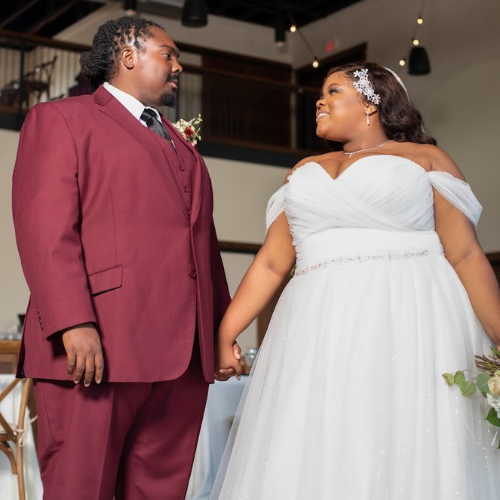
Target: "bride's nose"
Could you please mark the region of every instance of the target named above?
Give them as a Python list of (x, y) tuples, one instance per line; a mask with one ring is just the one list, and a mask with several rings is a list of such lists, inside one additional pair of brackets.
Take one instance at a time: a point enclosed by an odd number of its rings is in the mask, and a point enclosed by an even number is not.
[(325, 106), (325, 102), (324, 98), (319, 98), (316, 103), (316, 110), (318, 110), (322, 107)]

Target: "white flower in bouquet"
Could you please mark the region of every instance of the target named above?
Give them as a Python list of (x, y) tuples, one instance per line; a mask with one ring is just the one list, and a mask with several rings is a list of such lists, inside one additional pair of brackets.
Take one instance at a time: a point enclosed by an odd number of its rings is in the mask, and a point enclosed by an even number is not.
[(496, 396), (500, 396), (500, 376), (497, 375), (497, 373), (500, 374), (498, 370), (493, 377), (489, 379), (488, 383), (488, 387), (492, 395)]
[(487, 400), (489, 404), (497, 413), (498, 418), (500, 418), (500, 397), (499, 395), (495, 395), (488, 393), (487, 396)]

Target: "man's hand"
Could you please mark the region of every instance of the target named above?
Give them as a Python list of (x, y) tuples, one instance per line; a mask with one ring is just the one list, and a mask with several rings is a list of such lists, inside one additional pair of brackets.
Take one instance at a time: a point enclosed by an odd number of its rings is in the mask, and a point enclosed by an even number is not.
[[(241, 348), (235, 341), (231, 348), (224, 349), (221, 345), (216, 352), (216, 370), (214, 374), (216, 380), (221, 381), (226, 381), (235, 375), (239, 381), (241, 377), (242, 368), (239, 362), (241, 358)], [(232, 353), (228, 356), (225, 355), (225, 351)], [(225, 368), (221, 368), (221, 366), (225, 366)]]
[(67, 369), (69, 374), (74, 376), (74, 381), (77, 385), (84, 375), (84, 386), (89, 387), (95, 374), (95, 380), (98, 384), (102, 382), (104, 367), (104, 362), (101, 343), (99, 335), (95, 327), (91, 322), (73, 327), (63, 331), (62, 336), (63, 343), (67, 354), (68, 365)]

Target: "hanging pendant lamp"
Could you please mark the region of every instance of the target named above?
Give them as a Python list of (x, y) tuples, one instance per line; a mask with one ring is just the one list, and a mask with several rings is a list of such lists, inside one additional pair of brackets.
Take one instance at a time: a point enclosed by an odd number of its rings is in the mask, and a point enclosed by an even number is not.
[(207, 8), (205, 0), (185, 0), (185, 2), (182, 10), (181, 19), (182, 25), (189, 27), (202, 27), (206, 26), (208, 22), (207, 15)]
[(411, 75), (426, 75), (431, 72), (430, 63), (427, 53), (426, 49), (421, 46), (416, 46), (411, 49), (408, 62), (408, 73)]

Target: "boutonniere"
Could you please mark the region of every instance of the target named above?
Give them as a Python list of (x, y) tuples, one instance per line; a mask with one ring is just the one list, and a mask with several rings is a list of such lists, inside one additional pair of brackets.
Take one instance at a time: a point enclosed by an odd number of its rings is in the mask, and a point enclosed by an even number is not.
[(199, 133), (200, 129), (195, 127), (203, 121), (200, 114), (199, 116), (192, 119), (188, 121), (182, 119), (172, 124), (176, 129), (183, 137), (186, 141), (190, 142), (193, 146), (197, 145), (198, 140), (201, 140), (201, 137)]

